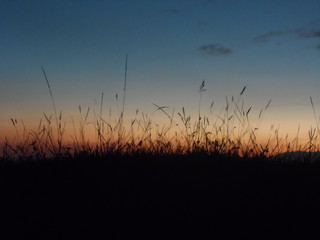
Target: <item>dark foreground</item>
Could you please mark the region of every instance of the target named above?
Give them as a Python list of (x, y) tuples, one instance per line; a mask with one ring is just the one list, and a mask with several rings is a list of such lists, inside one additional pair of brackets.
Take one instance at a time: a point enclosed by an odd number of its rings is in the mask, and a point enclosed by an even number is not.
[(186, 157), (177, 156), (161, 157), (142, 155), (134, 157), (111, 157), (103, 159), (81, 159), (15, 163), (7, 162), (0, 162), (1, 217), (5, 222), (1, 228), (10, 232), (11, 236), (20, 239), (38, 237), (45, 239), (122, 239), (141, 237), (149, 239), (231, 239), (287, 239), (294, 236), (303, 239), (312, 237), (316, 239), (320, 234), (320, 164), (275, 164), (262, 159), (226, 159), (197, 155)]

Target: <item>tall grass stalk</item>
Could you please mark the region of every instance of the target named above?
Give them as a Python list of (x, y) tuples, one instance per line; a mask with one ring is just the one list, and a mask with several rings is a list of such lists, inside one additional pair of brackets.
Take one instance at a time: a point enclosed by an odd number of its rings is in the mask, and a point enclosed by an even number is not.
[(124, 81), (123, 96), (122, 109), (121, 114), (121, 118), (123, 122), (123, 120), (125, 109), (126, 97), (127, 81), (127, 75), (128, 59), (128, 54), (126, 54), (125, 63), (125, 70)]
[(118, 122), (119, 127), (118, 136), (118, 148), (119, 150), (123, 147), (121, 143), (125, 133), (124, 130), (125, 130), (123, 126), (124, 126), (124, 117), (126, 100), (127, 82), (127, 78), (128, 60), (128, 54), (126, 54), (125, 58), (124, 81), (123, 94), (122, 107), (120, 115)]
[[(58, 118), (56, 106), (53, 95), (51, 87), (45, 71), (43, 66), (41, 66), (44, 77), (47, 84), (47, 85), (50, 95), (53, 108), (55, 117), (56, 127), (57, 134), (58, 152), (62, 151), (61, 150), (62, 144), (62, 135), (61, 124), (58, 120)], [(59, 118), (61, 121), (61, 114), (60, 112), (60, 118)]]
[(201, 108), (202, 96), (203, 92), (207, 91), (206, 90), (205, 87), (205, 80), (203, 80), (199, 88), (199, 98), (198, 115), (198, 125), (197, 129), (198, 135), (198, 140), (197, 140), (199, 143), (201, 136)]

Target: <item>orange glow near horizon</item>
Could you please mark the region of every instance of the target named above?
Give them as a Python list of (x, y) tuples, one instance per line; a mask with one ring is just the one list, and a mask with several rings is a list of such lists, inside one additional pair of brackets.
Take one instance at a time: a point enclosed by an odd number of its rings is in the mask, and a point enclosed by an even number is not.
[[(132, 143), (133, 138), (136, 145), (141, 143), (143, 148), (149, 148), (153, 144), (161, 142), (166, 143), (171, 142), (173, 149), (179, 146), (186, 148), (188, 145), (187, 137), (193, 144), (198, 136), (203, 147), (206, 141), (204, 136), (206, 132), (211, 145), (215, 141), (221, 142), (228, 139), (235, 142), (241, 140), (243, 150), (253, 148), (254, 143), (261, 149), (269, 145), (269, 151), (273, 149), (273, 153), (283, 152), (289, 150), (305, 150), (309, 140), (309, 133), (310, 127), (306, 127), (307, 123), (301, 124), (299, 132), (296, 124), (289, 121), (282, 121), (287, 124), (284, 126), (273, 124), (267, 119), (261, 123), (251, 122), (252, 125), (248, 129), (235, 120), (234, 122), (229, 121), (229, 127), (220, 119), (215, 116), (208, 117), (208, 122), (201, 121), (201, 127), (205, 129), (198, 135), (191, 136), (197, 131), (197, 117), (192, 117), (188, 125), (187, 129), (182, 121), (180, 112), (173, 115), (172, 121), (164, 113), (159, 111), (149, 115), (145, 114), (136, 114), (126, 116), (123, 124), (124, 132), (122, 139), (125, 142)], [(63, 146), (96, 146), (102, 140), (104, 142), (108, 141), (117, 142), (119, 135), (119, 126), (116, 118), (112, 119), (100, 121), (96, 116), (92, 116), (88, 118), (86, 123), (80, 121), (67, 121), (61, 120), (61, 127), (65, 126), (61, 139)], [(57, 140), (57, 130), (55, 120), (51, 118), (50, 123), (43, 116), (42, 120), (34, 121), (31, 118), (24, 121), (12, 119), (13, 122), (2, 123), (1, 128), (4, 129), (1, 141), (3, 143), (7, 141), (14, 146), (23, 143), (31, 144), (37, 141), (41, 141), (45, 142), (46, 136), (40, 137), (44, 129), (51, 132), (52, 139)], [(250, 141), (250, 132), (254, 131), (255, 140)], [(99, 140), (99, 127), (102, 138)], [(263, 124), (259, 128), (255, 125)], [(317, 141), (317, 136), (313, 138)]]

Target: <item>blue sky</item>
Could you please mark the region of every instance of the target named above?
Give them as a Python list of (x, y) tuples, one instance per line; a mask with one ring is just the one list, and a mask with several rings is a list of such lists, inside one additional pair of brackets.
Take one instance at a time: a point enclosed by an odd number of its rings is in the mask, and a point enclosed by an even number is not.
[(313, 97), (320, 114), (320, 1), (314, 0), (166, 0), (159, 1), (151, 0), (83, 1), (52, 1), (46, 0), (10, 1), (2, 0), (0, 11), (0, 112), (0, 131), (7, 133), (11, 117), (25, 120), (31, 124), (40, 120), (43, 112), (52, 113), (50, 98), (41, 69), (42, 64), (50, 80), (58, 109), (62, 110), (68, 120), (74, 118), (79, 106), (95, 108), (103, 90), (105, 97), (104, 108), (107, 113), (111, 107), (115, 112), (117, 108), (115, 94), (121, 96), (123, 86), (125, 55), (129, 54), (128, 69), (127, 102), (127, 114), (134, 113), (137, 108), (148, 113), (154, 110), (152, 103), (178, 109), (184, 106), (191, 114), (197, 111), (199, 93), (198, 89), (203, 79), (207, 82), (202, 107), (204, 113), (209, 108), (211, 101), (215, 100), (217, 110), (221, 108), (225, 97), (239, 94), (243, 86), (247, 85), (245, 100), (247, 105), (258, 111), (272, 98), (272, 105), (265, 117), (267, 123), (281, 124), (284, 129), (295, 132), (299, 122), (307, 128), (313, 123), (309, 96)]

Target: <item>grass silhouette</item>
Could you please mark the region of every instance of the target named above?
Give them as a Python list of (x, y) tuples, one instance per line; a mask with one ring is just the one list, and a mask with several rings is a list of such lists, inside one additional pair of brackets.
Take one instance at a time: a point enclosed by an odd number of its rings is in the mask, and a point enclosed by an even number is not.
[[(16, 133), (16, 138), (10, 141), (6, 138), (1, 145), (1, 159), (40, 160), (52, 158), (70, 158), (82, 155), (90, 157), (101, 157), (112, 154), (131, 155), (142, 153), (162, 156), (170, 154), (190, 154), (196, 152), (202, 152), (208, 155), (225, 155), (245, 157), (271, 157), (284, 152), (315, 152), (319, 150), (319, 122), (312, 99), (310, 98), (312, 108), (315, 119), (316, 127), (309, 130), (308, 134), (309, 140), (303, 146), (299, 139), (300, 128), (298, 129), (296, 137), (291, 141), (286, 137), (279, 136), (279, 129), (271, 126), (269, 135), (263, 142), (258, 139), (259, 131), (264, 116), (271, 104), (271, 98), (253, 121), (251, 115), (252, 106), (246, 108), (243, 97), (246, 90), (246, 86), (240, 91), (239, 96), (225, 97), (225, 105), (217, 114), (213, 114), (214, 102), (210, 104), (209, 115), (202, 115), (201, 110), (202, 95), (206, 91), (204, 79), (199, 88), (199, 97), (198, 116), (193, 120), (192, 116), (187, 114), (184, 107), (176, 113), (174, 109), (169, 113), (169, 107), (152, 103), (156, 110), (150, 115), (136, 112), (135, 118), (129, 122), (125, 120), (124, 113), (125, 109), (127, 76), (127, 57), (126, 55), (125, 72), (122, 106), (121, 111), (116, 121), (103, 119), (103, 103), (104, 95), (102, 91), (99, 112), (93, 112), (93, 119), (90, 121), (90, 107), (85, 111), (79, 106), (80, 121), (78, 124), (72, 121), (73, 133), (71, 140), (65, 141), (66, 123), (62, 116), (62, 111), (57, 111), (52, 90), (44, 68), (42, 69), (52, 102), (54, 117), (44, 113), (44, 118), (40, 120), (38, 128), (30, 130), (26, 129), (22, 121), (12, 118), (11, 121)], [(160, 127), (151, 117), (157, 112), (161, 112), (168, 120), (169, 124)], [(96, 139), (88, 139), (85, 133), (88, 125), (94, 128)], [(118, 102), (118, 94), (115, 98)]]
[[(316, 121), (316, 127), (309, 130), (309, 141), (303, 145), (299, 142), (299, 129), (296, 137), (291, 141), (278, 135), (280, 130), (271, 125), (269, 136), (262, 142), (258, 142), (259, 129), (264, 115), (270, 106), (271, 100), (262, 108), (254, 122), (250, 116), (252, 107), (246, 107), (243, 98), (246, 86), (242, 90), (238, 96), (225, 99), (225, 107), (217, 114), (212, 114), (214, 102), (210, 105), (210, 116), (201, 114), (201, 107), (202, 95), (205, 90), (205, 82), (203, 81), (199, 89), (199, 103), (198, 116), (194, 121), (191, 115), (187, 114), (183, 106), (180, 112), (170, 111), (168, 107), (153, 103), (155, 110), (150, 116), (141, 112), (140, 117), (137, 109), (136, 118), (125, 124), (125, 96), (123, 100), (122, 109), (117, 120), (113, 122), (102, 117), (104, 93), (102, 91), (99, 113), (93, 112), (93, 120), (90, 120), (90, 107), (84, 111), (79, 105), (80, 122), (78, 124), (72, 121), (73, 130), (72, 141), (64, 139), (66, 130), (66, 123), (63, 119), (62, 112), (58, 114), (49, 82), (43, 68), (44, 75), (51, 97), (54, 113), (54, 118), (44, 113), (44, 118), (40, 120), (38, 127), (32, 130), (27, 130), (22, 121), (12, 118), (12, 124), (16, 132), (16, 138), (10, 142), (7, 138), (1, 146), (2, 159), (39, 160), (53, 158), (70, 158), (82, 155), (90, 157), (102, 157), (106, 155), (133, 155), (141, 153), (164, 156), (170, 154), (187, 154), (202, 152), (208, 155), (225, 155), (245, 157), (270, 157), (284, 152), (299, 151), (313, 152), (318, 150), (319, 128), (316, 114), (312, 100), (311, 101)], [(157, 112), (161, 112), (168, 120), (169, 124), (161, 126), (153, 122), (152, 116)], [(96, 140), (89, 140), (85, 135), (88, 124), (95, 129)], [(126, 95), (126, 83), (123, 94)]]
[[(42, 68), (49, 91), (54, 111), (54, 117), (44, 114), (44, 119), (40, 120), (38, 128), (30, 131), (16, 119), (11, 119), (17, 138), (11, 143), (8, 139), (3, 143), (0, 165), (0, 184), (2, 196), (0, 202), (2, 217), (8, 227), (14, 227), (10, 235), (22, 238), (40, 236), (44, 239), (74, 239), (79, 238), (94, 239), (101, 238), (122, 239), (135, 236), (151, 239), (176, 238), (202, 239), (207, 237), (214, 238), (267, 239), (281, 237), (299, 236), (304, 238), (313, 233), (311, 229), (317, 226), (317, 221), (310, 220), (320, 215), (320, 161), (308, 161), (308, 156), (301, 162), (272, 161), (269, 157), (285, 152), (298, 151), (314, 152), (318, 150), (319, 124), (312, 99), (310, 98), (316, 121), (317, 127), (309, 131), (309, 141), (304, 145), (299, 145), (298, 136), (290, 142), (285, 138), (281, 138), (277, 129), (271, 128), (267, 141), (263, 144), (258, 141), (258, 132), (263, 116), (270, 106), (271, 100), (259, 112), (257, 125), (253, 125), (251, 119), (251, 107), (246, 107), (243, 98), (246, 90), (246, 86), (240, 91), (238, 96), (226, 97), (226, 106), (216, 115), (212, 115), (213, 101), (210, 107), (211, 114), (207, 116), (201, 113), (202, 95), (205, 90), (205, 80), (199, 86), (199, 103), (198, 116), (194, 119), (182, 108), (180, 112), (169, 112), (168, 107), (153, 103), (155, 110), (150, 116), (142, 113), (140, 119), (136, 111), (136, 118), (125, 124), (125, 102), (127, 75), (127, 57), (126, 55), (124, 93), (121, 111), (118, 119), (113, 123), (102, 118), (104, 94), (102, 92), (99, 112), (93, 112), (93, 121), (89, 120), (90, 108), (83, 110), (79, 105), (80, 123), (72, 123), (74, 131), (72, 142), (64, 140), (66, 127), (61, 113), (56, 110), (53, 93), (44, 69)], [(152, 120), (153, 113), (161, 112), (168, 120), (169, 124), (165, 126), (156, 126)], [(96, 132), (96, 141), (90, 142), (86, 137), (86, 125), (92, 124)]]
[[(284, 152), (314, 152), (319, 150), (319, 122), (312, 97), (310, 100), (315, 120), (316, 127), (309, 130), (308, 134), (309, 138), (308, 142), (303, 145), (299, 142), (299, 129), (295, 138), (291, 141), (278, 135), (280, 130), (271, 125), (269, 137), (263, 142), (259, 141), (258, 136), (262, 120), (271, 103), (271, 98), (261, 110), (254, 122), (250, 115), (252, 107), (246, 107), (243, 99), (247, 86), (243, 87), (238, 96), (226, 97), (224, 106), (219, 113), (213, 115), (214, 101), (210, 106), (210, 115), (201, 114), (202, 95), (206, 91), (204, 79), (199, 88), (199, 95), (198, 116), (193, 120), (192, 116), (187, 114), (184, 107), (176, 113), (174, 109), (171, 113), (167, 106), (160, 106), (154, 102), (155, 111), (149, 116), (143, 112), (139, 118), (137, 109), (135, 119), (125, 123), (125, 114), (128, 64), (128, 55), (126, 55), (125, 63), (123, 97), (121, 110), (115, 123), (102, 117), (104, 93), (102, 92), (99, 111), (93, 113), (93, 120), (89, 120), (90, 108), (85, 111), (79, 106), (80, 121), (78, 125), (72, 121), (74, 131), (71, 142), (65, 140), (66, 124), (62, 117), (62, 111), (58, 112), (49, 80), (43, 66), (42, 70), (52, 103), (54, 117), (44, 114), (44, 119), (41, 119), (37, 129), (27, 130), (22, 121), (11, 118), (12, 124), (16, 132), (16, 138), (10, 142), (6, 137), (1, 146), (1, 159), (40, 160), (51, 158), (56, 159), (71, 158), (79, 156), (96, 157), (102, 157), (108, 155), (135, 155), (141, 153), (163, 156), (170, 154), (189, 154), (201, 152), (211, 156), (225, 155), (237, 157), (271, 157)], [(159, 111), (170, 121), (168, 125), (160, 126), (153, 122), (152, 116)], [(94, 128), (96, 139), (90, 141), (86, 138), (85, 129), (89, 124)], [(118, 95), (115, 96), (118, 104)]]

